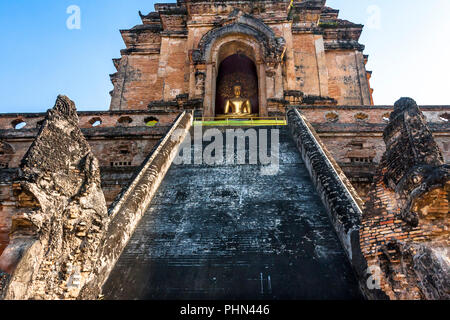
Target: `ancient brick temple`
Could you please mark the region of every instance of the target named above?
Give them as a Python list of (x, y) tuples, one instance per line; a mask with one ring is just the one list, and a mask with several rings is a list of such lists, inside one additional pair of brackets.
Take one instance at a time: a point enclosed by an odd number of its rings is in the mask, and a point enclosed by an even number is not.
[[(0, 299), (185, 299), (449, 299), (449, 236), (448, 227), (450, 140), (450, 106), (417, 106), (413, 99), (403, 98), (393, 106), (374, 105), (364, 46), (358, 42), (364, 26), (338, 18), (339, 11), (326, 6), (326, 0), (237, 0), (225, 1), (179, 0), (175, 3), (155, 4), (155, 12), (140, 14), (143, 24), (121, 31), (126, 47), (114, 62), (117, 72), (110, 76), (114, 87), (109, 111), (76, 112), (75, 103), (65, 96), (58, 97), (54, 108), (45, 113), (0, 114)], [(271, 131), (271, 143), (279, 142), (279, 171), (274, 175), (264, 175), (265, 165), (174, 163), (180, 145), (195, 155), (197, 146), (189, 144), (206, 130), (201, 124), (214, 128), (217, 141), (229, 143), (227, 129), (247, 130), (249, 139)], [(249, 104), (249, 112), (236, 116), (241, 123), (226, 122), (226, 106), (234, 98)], [(240, 151), (251, 151), (245, 142)], [(199, 145), (200, 152), (210, 147)]]
[[(300, 102), (336, 105), (373, 105), (372, 92), (369, 81), (371, 73), (365, 67), (368, 57), (363, 54), (364, 46), (358, 42), (363, 26), (339, 19), (338, 11), (325, 6), (325, 1), (179, 1), (175, 3), (155, 5), (156, 12), (141, 16), (143, 24), (121, 32), (127, 48), (121, 52), (122, 58), (113, 60), (118, 72), (111, 76), (114, 87), (112, 94), (111, 110), (153, 109), (162, 105), (172, 108), (187, 108), (199, 105), (203, 107), (203, 116), (213, 117), (220, 112), (216, 97), (227, 93), (222, 90), (222, 82), (242, 82), (243, 89), (256, 96), (257, 112), (262, 117), (274, 114), (282, 110), (284, 100)], [(240, 65), (229, 73), (230, 65)]]

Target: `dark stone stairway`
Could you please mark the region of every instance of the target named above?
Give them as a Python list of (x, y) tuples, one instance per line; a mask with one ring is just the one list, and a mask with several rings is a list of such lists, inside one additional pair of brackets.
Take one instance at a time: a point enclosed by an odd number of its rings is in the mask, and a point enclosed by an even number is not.
[(172, 165), (150, 206), (103, 288), (105, 299), (231, 299), (362, 299), (357, 282), (314, 186), (286, 127), (273, 127), (265, 129), (280, 129), (280, 166), (278, 174), (271, 176), (261, 175), (261, 165)]

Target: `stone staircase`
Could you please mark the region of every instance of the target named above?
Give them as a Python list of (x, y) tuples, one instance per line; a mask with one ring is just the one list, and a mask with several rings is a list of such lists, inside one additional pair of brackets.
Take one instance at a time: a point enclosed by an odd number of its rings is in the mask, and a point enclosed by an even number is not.
[(280, 151), (278, 172), (274, 175), (263, 175), (262, 165), (196, 165), (192, 164), (172, 165), (153, 200), (103, 288), (104, 299), (154, 299), (158, 300), (185, 299), (362, 299), (355, 277), (319, 196), (316, 192), (305, 165), (300, 156), (286, 126), (278, 127), (258, 127), (253, 130), (279, 130)]

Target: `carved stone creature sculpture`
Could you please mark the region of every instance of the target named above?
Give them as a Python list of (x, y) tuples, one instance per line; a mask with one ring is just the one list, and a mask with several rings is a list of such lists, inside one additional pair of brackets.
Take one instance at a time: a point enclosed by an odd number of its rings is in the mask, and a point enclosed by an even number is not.
[(414, 100), (409, 98), (402, 98), (394, 105), (394, 111), (390, 117), (390, 122), (384, 133), (384, 138), (387, 150), (383, 157), (380, 167), (385, 169), (383, 176), (385, 184), (393, 190), (400, 196), (401, 210), (401, 218), (413, 227), (418, 225), (418, 213), (413, 210), (414, 200), (436, 187), (443, 186), (450, 178), (450, 167), (445, 164), (442, 154), (430, 130), (422, 113)]
[(449, 166), (444, 164), (443, 156), (430, 130), (422, 113), (414, 100), (407, 98), (402, 98), (396, 103), (388, 125), (384, 132), (386, 151), (375, 176), (363, 217), (360, 235), (360, 245), (370, 267), (380, 270), (379, 284), (384, 292), (392, 299), (450, 299), (450, 257), (448, 249), (450, 244), (449, 223), (448, 219), (450, 187), (450, 173)]
[(101, 188), (99, 164), (78, 126), (78, 118), (74, 103), (65, 96), (58, 96), (55, 107), (49, 111), (37, 137), (22, 161), (20, 177), (14, 188), (18, 208), (18, 213), (13, 216), (10, 244), (0, 258), (0, 270), (8, 274), (9, 282), (3, 290), (5, 299), (76, 299), (82, 289), (95, 279), (94, 273), (99, 255), (100, 248), (108, 221), (106, 203)]

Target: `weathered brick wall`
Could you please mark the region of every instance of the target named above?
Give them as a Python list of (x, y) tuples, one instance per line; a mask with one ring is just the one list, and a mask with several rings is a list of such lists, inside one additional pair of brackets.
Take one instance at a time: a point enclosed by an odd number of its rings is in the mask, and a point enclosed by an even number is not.
[[(179, 112), (136, 112), (79, 112), (79, 126), (90, 144), (94, 154), (99, 159), (101, 167), (134, 167), (139, 166), (147, 154), (161, 137), (179, 114)], [(36, 136), (45, 114), (1, 114), (0, 119), (0, 142), (8, 145), (11, 150), (0, 156), (0, 161), (5, 163), (5, 168), (18, 168), (21, 160)], [(12, 124), (19, 120), (25, 122), (26, 126), (20, 129), (14, 129)], [(145, 124), (152, 120), (160, 121), (151, 127)], [(4, 152), (3, 146), (0, 151)]]
[[(128, 111), (81, 111), (77, 112), (79, 119), (79, 124), (80, 128), (92, 128), (94, 123), (96, 128), (113, 127), (134, 127), (145, 126), (146, 122), (146, 119), (155, 118), (158, 122), (155, 126), (166, 126), (172, 124), (175, 118), (179, 115), (180, 111), (158, 111), (136, 110), (132, 110)], [(40, 127), (45, 116), (45, 113), (4, 113), (0, 115), (0, 133), (5, 132), (2, 130), (9, 130), (14, 129), (15, 124), (23, 122), (27, 125), (16, 132), (22, 132), (28, 130), (32, 130)], [(95, 122), (99, 119), (100, 123)]]
[[(407, 240), (413, 242), (427, 242), (446, 234), (449, 224), (447, 217), (449, 206), (449, 201), (450, 181), (445, 187), (431, 191), (422, 197), (417, 205), (422, 208), (426, 207), (426, 214), (423, 218), (422, 225), (415, 227), (411, 227), (404, 221), (399, 218), (402, 209), (396, 205), (397, 199), (397, 194), (388, 188), (381, 178), (374, 183), (376, 189), (370, 191), (374, 193), (376, 201), (374, 205), (375, 210), (368, 213), (362, 224), (361, 241), (363, 251), (366, 256), (371, 257), (379, 256), (384, 253), (378, 249), (390, 241), (394, 240), (403, 241)], [(450, 247), (450, 239), (445, 239), (446, 245)]]
[(159, 63), (159, 54), (151, 54), (149, 55), (138, 55), (124, 56), (120, 61), (118, 72), (111, 76), (114, 85), (114, 89), (111, 94), (111, 110), (129, 110), (146, 109), (150, 101), (163, 99), (164, 78), (158, 77)]
[[(144, 130), (112, 130), (93, 136), (89, 136), (85, 129), (83, 132), (87, 137), (90, 145), (95, 156), (98, 157), (102, 172), (102, 184), (108, 203), (115, 197), (118, 188), (122, 187), (125, 178), (130, 177), (145, 158), (145, 155), (148, 154), (163, 135), (168, 127), (160, 127), (158, 128), (141, 128)], [(18, 168), (21, 160), (29, 148), (36, 134), (32, 134), (26, 138), (26, 141), (16, 141), (9, 138), (7, 141), (17, 150), (8, 165), (9, 168)], [(11, 184), (6, 181), (1, 181), (6, 189), (1, 193), (5, 196), (0, 200), (3, 207), (11, 205), (4, 203), (13, 201), (7, 196), (11, 193), (8, 190)], [(120, 176), (115, 175), (117, 170)]]
[[(386, 106), (378, 105), (374, 106), (360, 105), (351, 105), (339, 104), (336, 106), (299, 106), (303, 113), (312, 124), (319, 123), (342, 124), (356, 123), (362, 125), (368, 125), (372, 124), (387, 125), (390, 115), (395, 107), (391, 106)], [(435, 124), (448, 124), (448, 121), (445, 121), (445, 115), (450, 112), (450, 106), (446, 105), (441, 105), (431, 106), (423, 105), (421, 109), (428, 123)]]
[[(95, 156), (98, 157), (101, 168), (102, 188), (109, 205), (123, 186), (126, 185), (136, 169), (141, 164), (145, 157), (153, 148), (167, 130), (166, 126), (157, 128), (142, 128), (145, 130), (114, 130), (94, 136), (87, 136), (87, 130), (83, 130)], [(33, 134), (24, 141), (7, 140), (17, 150), (8, 165), (9, 169), (0, 169), (0, 174), (2, 178), (0, 181), (0, 211), (3, 216), (11, 216), (15, 205), (14, 200), (12, 196), (11, 183), (13, 179), (8, 173), (15, 172), (15, 168), (18, 168), (22, 159), (29, 148), (35, 135)]]
[(294, 34), (292, 38), (293, 47), (295, 78), (294, 82), (296, 87), (291, 90), (300, 90), (306, 94), (315, 95), (320, 95), (319, 78), (319, 71), (317, 65), (316, 46), (314, 34)]
[(189, 78), (189, 66), (188, 64), (189, 60), (187, 46), (187, 39), (175, 37), (164, 37), (162, 42), (160, 56), (160, 66), (158, 72), (158, 76), (164, 79), (164, 93), (162, 99), (167, 101), (174, 100), (177, 96), (188, 92)]
[(186, 79), (186, 63), (188, 59), (186, 45), (186, 38), (170, 37), (162, 37), (158, 53), (144, 54), (136, 54), (130, 53), (123, 56), (118, 63), (118, 72), (111, 76), (115, 87), (112, 93), (111, 110), (132, 110), (147, 109), (149, 102), (163, 100), (168, 101), (173, 100), (179, 95), (187, 92), (188, 84), (189, 79)]
[(369, 90), (368, 92), (368, 82), (366, 76), (366, 71), (362, 57), (362, 53), (354, 50), (345, 50), (341, 51), (327, 51), (326, 54), (327, 64), (329, 76), (329, 96), (337, 100), (339, 105), (371, 105)]
[[(439, 247), (448, 249), (450, 245), (450, 241), (448, 236), (449, 222), (448, 216), (449, 208), (450, 182), (443, 188), (432, 191), (420, 198), (418, 206), (426, 209), (426, 213), (421, 220), (421, 224), (416, 227), (412, 227), (399, 218), (402, 209), (397, 206), (398, 195), (387, 187), (381, 179), (370, 186), (377, 189), (371, 191), (371, 196), (375, 198), (374, 209), (369, 209), (363, 219), (361, 231), (361, 249), (370, 266), (378, 266), (384, 274), (380, 283), (382, 290), (388, 294), (391, 299), (440, 299), (445, 297), (436, 292), (426, 295), (426, 288), (421, 287), (416, 283), (418, 275), (413, 272), (418, 267), (403, 257), (404, 253), (396, 243), (428, 244), (435, 241), (440, 242)], [(434, 270), (418, 270), (425, 276), (433, 277)], [(411, 255), (418, 259), (417, 253), (421, 250), (413, 247)], [(448, 290), (450, 284), (448, 280), (441, 285)], [(410, 275), (405, 270), (405, 265), (414, 273)], [(441, 254), (446, 255), (445, 249)], [(442, 268), (437, 271), (442, 272)], [(407, 278), (416, 278), (411, 280)]]

